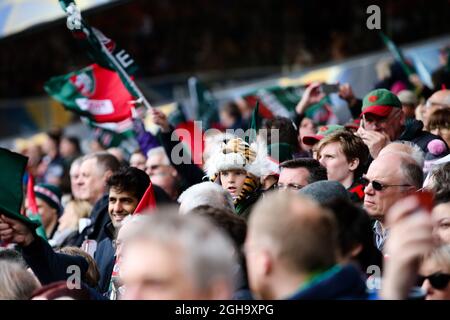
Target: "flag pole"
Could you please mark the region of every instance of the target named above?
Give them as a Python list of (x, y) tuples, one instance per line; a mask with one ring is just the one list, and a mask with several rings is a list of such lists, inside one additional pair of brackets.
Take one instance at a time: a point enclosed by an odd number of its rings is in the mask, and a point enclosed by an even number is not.
[(89, 37), (91, 32), (97, 41), (100, 45), (102, 52), (107, 56), (114, 66), (118, 72), (138, 96), (138, 101), (143, 103), (147, 110), (151, 110), (152, 108), (151, 104), (150, 104), (136, 84), (130, 77), (120, 64), (99, 38), (93, 29), (87, 27), (82, 18), (81, 14), (76, 5), (75, 2), (72, 2), (68, 5), (62, 6), (67, 16), (67, 26), (70, 31), (74, 29), (79, 30), (81, 29), (84, 34)]

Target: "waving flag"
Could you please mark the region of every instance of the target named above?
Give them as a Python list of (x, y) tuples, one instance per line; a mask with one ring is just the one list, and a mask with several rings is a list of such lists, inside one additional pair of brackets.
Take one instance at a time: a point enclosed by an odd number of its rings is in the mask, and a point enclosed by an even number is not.
[(148, 211), (156, 209), (156, 202), (152, 183), (151, 181), (148, 187), (140, 201), (133, 214), (134, 214), (138, 215), (144, 213), (142, 212), (146, 210)]
[(134, 98), (125, 87), (116, 72), (104, 68), (96, 64), (94, 64), (81, 70), (64, 75), (51, 78), (44, 86), (45, 91), (51, 96), (60, 102), (69, 110), (88, 118), (97, 123), (118, 122), (131, 118), (131, 102)]

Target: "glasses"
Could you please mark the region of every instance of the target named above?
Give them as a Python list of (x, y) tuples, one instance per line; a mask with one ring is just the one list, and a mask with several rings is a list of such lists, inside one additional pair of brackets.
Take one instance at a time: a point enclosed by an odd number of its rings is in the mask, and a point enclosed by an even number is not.
[(299, 190), (303, 188), (304, 186), (296, 184), (277, 184), (276, 183), (275, 188), (280, 189), (294, 189)]
[(450, 280), (450, 274), (440, 273), (442, 272), (437, 272), (427, 276), (423, 276), (419, 275), (418, 278), (418, 285), (421, 286), (426, 279), (428, 279), (432, 287), (439, 290), (442, 290), (446, 288)]
[(368, 179), (363, 177), (363, 178), (360, 179), (360, 183), (365, 187), (366, 187), (370, 184), (372, 184), (373, 189), (377, 191), (381, 191), (386, 188), (391, 187), (396, 187), (394, 186), (403, 187), (410, 187), (412, 186), (407, 184), (397, 185), (392, 185), (384, 184), (375, 180), (371, 181)]

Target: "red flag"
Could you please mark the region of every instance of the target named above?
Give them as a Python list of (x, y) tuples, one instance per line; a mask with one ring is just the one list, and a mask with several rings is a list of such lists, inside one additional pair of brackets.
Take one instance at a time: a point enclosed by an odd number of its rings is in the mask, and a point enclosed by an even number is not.
[(37, 215), (38, 214), (38, 210), (37, 206), (36, 199), (34, 191), (34, 179), (31, 173), (28, 173), (27, 193), (27, 197), (28, 207), (31, 212), (33, 215)]
[(151, 181), (150, 184), (140, 201), (133, 214), (140, 214), (145, 210), (149, 211), (153, 211), (156, 207), (156, 201), (155, 199), (153, 187)]

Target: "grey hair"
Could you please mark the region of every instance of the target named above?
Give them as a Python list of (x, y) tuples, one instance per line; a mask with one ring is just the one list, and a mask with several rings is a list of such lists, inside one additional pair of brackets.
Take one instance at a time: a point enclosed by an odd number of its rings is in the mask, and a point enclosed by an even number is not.
[(233, 201), (231, 196), (228, 191), (224, 190), (221, 186), (215, 183), (211, 182), (203, 182), (194, 185), (185, 190), (178, 198), (178, 202), (180, 203), (180, 207), (179, 211), (182, 215), (193, 209), (199, 206), (203, 205), (207, 205), (215, 208), (226, 209), (230, 210), (233, 212), (235, 212)]
[(237, 263), (234, 249), (232, 241), (220, 230), (205, 218), (195, 215), (185, 215), (173, 214), (174, 212), (163, 212), (162, 211), (149, 215), (142, 215), (135, 217), (131, 220), (134, 223), (133, 230), (127, 237), (125, 241), (125, 246), (130, 246), (135, 241), (149, 240), (164, 246), (179, 248), (181, 252), (179, 256), (185, 269), (192, 278), (197, 289), (202, 290), (208, 289), (216, 280), (224, 280), (232, 286), (235, 285), (234, 270)]
[[(424, 165), (425, 154), (419, 146), (411, 141), (399, 140), (400, 141), (395, 141), (388, 144), (389, 145), (393, 145), (395, 144), (407, 146), (409, 151), (403, 153), (407, 153), (410, 157), (411, 156), (414, 161), (423, 169)], [(397, 151), (400, 152), (404, 152), (402, 151)]]
[(33, 292), (38, 289), (40, 285), (34, 276), (29, 272), (25, 268), (21, 263), (10, 261), (2, 260), (4, 261), (0, 261), (0, 300), (27, 300), (31, 298)]
[(170, 161), (164, 148), (164, 147), (161, 146), (150, 149), (147, 153), (147, 159), (153, 156), (159, 155), (163, 155), (164, 163), (162, 164), (167, 165), (171, 165)]
[(402, 159), (406, 161), (401, 161), (400, 166), (401, 171), (404, 178), (405, 183), (415, 187), (417, 190), (422, 188), (424, 177), (423, 171), (414, 158), (410, 154), (402, 153)]

